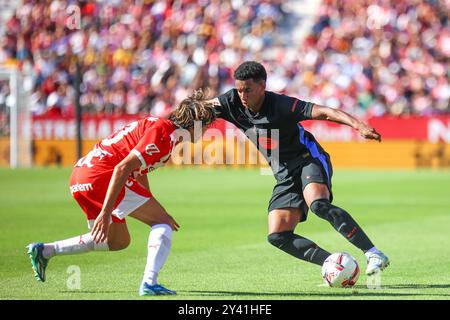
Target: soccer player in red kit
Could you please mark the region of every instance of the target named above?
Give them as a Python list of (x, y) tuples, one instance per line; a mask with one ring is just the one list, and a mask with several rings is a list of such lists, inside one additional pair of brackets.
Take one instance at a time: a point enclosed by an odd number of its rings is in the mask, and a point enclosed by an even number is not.
[(177, 293), (157, 284), (157, 276), (168, 256), (171, 245), (172, 230), (178, 231), (179, 225), (165, 210), (152, 195), (146, 174), (155, 169), (164, 165), (170, 157), (172, 150), (181, 137), (186, 137), (180, 129), (188, 130), (193, 143), (201, 137), (201, 133), (194, 133), (194, 121), (202, 121), (202, 133), (216, 117), (212, 106), (192, 103), (192, 99), (202, 99), (203, 93), (199, 90), (190, 97), (182, 101), (175, 111), (171, 113), (168, 119), (160, 119), (151, 117), (130, 123), (95, 145), (93, 149), (74, 166), (70, 180), (70, 191), (86, 215), (90, 232), (76, 237), (50, 243), (33, 243), (27, 246), (28, 251), (37, 280), (44, 282), (46, 278), (45, 272), (49, 259), (55, 256), (82, 253), (92, 251), (115, 251), (124, 249), (130, 244), (130, 236), (125, 219), (128, 215), (150, 226), (151, 230), (148, 240), (148, 256), (143, 279), (139, 291), (139, 295), (168, 295)]

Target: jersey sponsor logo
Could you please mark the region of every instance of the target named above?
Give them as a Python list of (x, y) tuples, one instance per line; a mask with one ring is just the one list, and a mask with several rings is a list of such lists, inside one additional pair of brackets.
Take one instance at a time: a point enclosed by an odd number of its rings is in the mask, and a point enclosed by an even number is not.
[(259, 137), (258, 139), (258, 143), (262, 148), (270, 150), (276, 149), (278, 146), (278, 141), (267, 137)]
[(154, 144), (150, 144), (146, 146), (145, 151), (147, 154), (151, 156), (152, 155), (156, 153), (159, 153), (160, 151), (156, 145)]
[(77, 192), (92, 191), (93, 189), (93, 187), (91, 183), (87, 183), (83, 184), (76, 183), (76, 184), (70, 186), (70, 190), (72, 194), (76, 193)]

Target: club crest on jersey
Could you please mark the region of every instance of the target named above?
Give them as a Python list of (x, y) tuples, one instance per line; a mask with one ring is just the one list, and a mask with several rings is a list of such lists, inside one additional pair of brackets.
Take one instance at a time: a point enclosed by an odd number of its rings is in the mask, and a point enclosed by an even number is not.
[(145, 151), (147, 154), (151, 156), (152, 155), (156, 153), (159, 153), (160, 151), (156, 145), (154, 144), (150, 144), (146, 146)]

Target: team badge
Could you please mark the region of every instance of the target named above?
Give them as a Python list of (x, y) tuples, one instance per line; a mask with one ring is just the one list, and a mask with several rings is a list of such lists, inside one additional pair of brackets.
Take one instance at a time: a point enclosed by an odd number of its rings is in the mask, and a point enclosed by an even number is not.
[(151, 156), (152, 155), (156, 153), (159, 153), (160, 151), (156, 145), (154, 144), (150, 144), (146, 146), (145, 151), (147, 154)]

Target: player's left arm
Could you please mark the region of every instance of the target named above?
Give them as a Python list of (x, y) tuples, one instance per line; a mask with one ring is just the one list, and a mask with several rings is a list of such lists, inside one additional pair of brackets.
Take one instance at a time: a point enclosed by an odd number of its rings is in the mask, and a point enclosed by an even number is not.
[(361, 136), (367, 139), (377, 140), (377, 141), (381, 142), (381, 136), (373, 127), (343, 111), (335, 109), (314, 104), (312, 108), (311, 115), (311, 119), (316, 120), (326, 120), (338, 123), (347, 125), (353, 128), (359, 132)]

